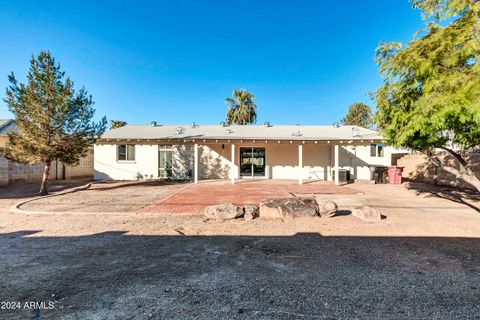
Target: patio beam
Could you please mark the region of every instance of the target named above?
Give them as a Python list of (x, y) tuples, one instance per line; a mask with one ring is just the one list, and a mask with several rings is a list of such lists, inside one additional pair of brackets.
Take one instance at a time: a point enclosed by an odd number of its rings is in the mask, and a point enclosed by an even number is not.
[(194, 145), (194, 183), (197, 184), (198, 184), (198, 149), (198, 145), (196, 142)]
[(302, 185), (303, 183), (303, 145), (301, 144), (299, 144), (298, 148), (298, 152), (299, 170), (299, 185)]
[(335, 145), (334, 148), (334, 164), (335, 180), (335, 185), (339, 185), (339, 145)]
[(231, 144), (231, 162), (230, 169), (231, 179), (231, 183), (234, 184), (235, 182), (235, 144)]

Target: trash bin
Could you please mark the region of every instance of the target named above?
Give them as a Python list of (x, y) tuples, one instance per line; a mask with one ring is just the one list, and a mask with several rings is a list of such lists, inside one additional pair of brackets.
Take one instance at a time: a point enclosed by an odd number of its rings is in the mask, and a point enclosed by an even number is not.
[(387, 168), (386, 166), (374, 165), (370, 165), (369, 168), (371, 172), (371, 180), (373, 180), (375, 184), (381, 184), (386, 183), (386, 172)]
[(390, 166), (387, 171), (388, 175), (389, 184), (401, 184), (402, 182), (402, 174), (404, 167), (396, 166)]

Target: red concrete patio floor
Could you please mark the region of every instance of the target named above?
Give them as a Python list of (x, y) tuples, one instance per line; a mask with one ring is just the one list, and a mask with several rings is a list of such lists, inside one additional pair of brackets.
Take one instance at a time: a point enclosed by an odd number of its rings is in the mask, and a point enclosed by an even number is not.
[(223, 180), (221, 181), (203, 181), (196, 185), (192, 184), (181, 190), (162, 199), (153, 205), (144, 208), (139, 212), (144, 213), (179, 214), (192, 215), (202, 214), (205, 207), (216, 204), (227, 203), (231, 203), (239, 205), (248, 204), (257, 204), (266, 198), (275, 197), (290, 197), (294, 195), (309, 194), (358, 194), (359, 192), (347, 186), (335, 186), (334, 184), (326, 182), (307, 182), (306, 184), (300, 185), (295, 181), (251, 180), (244, 180), (237, 182), (233, 185), (228, 181)]

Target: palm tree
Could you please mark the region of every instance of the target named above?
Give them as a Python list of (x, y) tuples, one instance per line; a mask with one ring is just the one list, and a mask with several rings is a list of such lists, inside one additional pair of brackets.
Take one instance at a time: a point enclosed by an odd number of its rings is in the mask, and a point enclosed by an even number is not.
[(228, 98), (224, 101), (229, 104), (226, 117), (226, 121), (228, 125), (235, 124), (239, 125), (243, 125), (255, 123), (257, 118), (256, 109), (256, 105), (253, 101), (255, 95), (245, 90), (233, 90), (233, 98)]

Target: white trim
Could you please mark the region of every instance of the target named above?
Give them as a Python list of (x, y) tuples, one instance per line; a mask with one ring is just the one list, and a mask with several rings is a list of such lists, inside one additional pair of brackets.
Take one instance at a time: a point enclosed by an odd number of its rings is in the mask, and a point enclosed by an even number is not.
[(339, 185), (339, 145), (336, 144), (334, 147), (334, 163), (335, 181), (335, 185)]
[(197, 184), (198, 184), (198, 175), (199, 177), (198, 170), (199, 166), (198, 162), (198, 144), (195, 143), (194, 146), (194, 183)]
[(298, 147), (298, 156), (299, 174), (299, 185), (302, 185), (303, 183), (302, 174), (303, 176), (303, 146), (301, 143)]
[(231, 144), (231, 169), (230, 167), (231, 183), (234, 184), (235, 184), (235, 144)]

